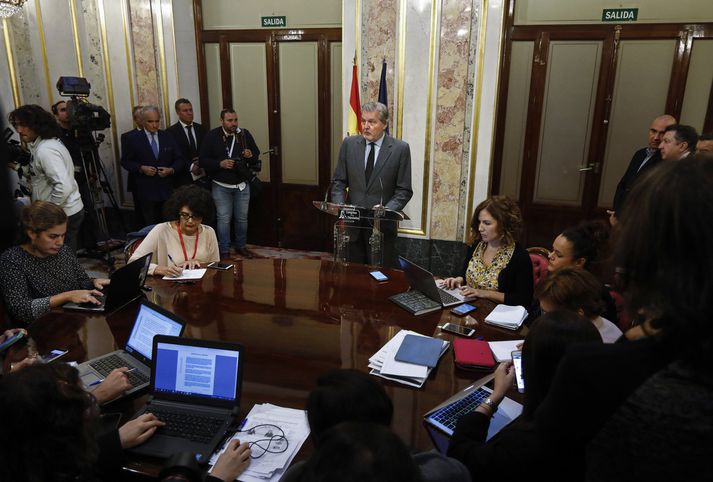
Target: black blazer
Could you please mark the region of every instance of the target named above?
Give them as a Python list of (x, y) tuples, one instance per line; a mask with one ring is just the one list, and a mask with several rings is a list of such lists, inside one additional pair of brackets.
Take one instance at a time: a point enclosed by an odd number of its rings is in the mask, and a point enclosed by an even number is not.
[(632, 158), (626, 172), (618, 184), (616, 190), (613, 203), (613, 207), (617, 217), (620, 216), (625, 200), (638, 178), (645, 172), (653, 167), (661, 161), (660, 151), (657, 150), (648, 162), (639, 170), (641, 164), (647, 155), (647, 149), (644, 148), (637, 151)]
[(159, 156), (158, 160), (154, 156), (145, 131), (136, 130), (127, 134), (123, 140), (121, 162), (122, 166), (129, 172), (133, 182), (129, 182), (134, 196), (145, 201), (165, 201), (173, 191), (173, 175), (162, 178), (157, 175), (149, 176), (142, 174), (139, 168), (143, 165), (158, 167), (168, 167), (173, 168), (175, 172), (179, 172), (184, 166), (185, 162), (172, 136), (164, 131), (158, 130)]
[(183, 158), (186, 162), (186, 168), (177, 173), (174, 177), (174, 185), (177, 186), (192, 184), (192, 178), (190, 174), (190, 168), (193, 161), (198, 159), (198, 155), (205, 135), (205, 131), (201, 124), (194, 122), (192, 123), (196, 144), (196, 152), (192, 154), (190, 145), (188, 141), (186, 130), (180, 122), (177, 122), (165, 130), (172, 135), (175, 141), (178, 146)]
[[(200, 165), (213, 180), (229, 184), (236, 184), (249, 181), (255, 173), (261, 170), (260, 152), (253, 137), (247, 129), (242, 128), (237, 135), (231, 158), (237, 161), (234, 169), (227, 170), (220, 167), (220, 162), (228, 157), (224, 134), (222, 127), (213, 128), (206, 136), (200, 150)], [(242, 159), (241, 151), (246, 148), (252, 152), (252, 157), (248, 159)]]

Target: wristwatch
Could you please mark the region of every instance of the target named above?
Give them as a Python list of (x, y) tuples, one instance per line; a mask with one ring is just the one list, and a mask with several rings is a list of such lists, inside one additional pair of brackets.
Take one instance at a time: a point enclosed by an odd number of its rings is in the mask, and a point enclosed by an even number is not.
[(482, 405), (484, 405), (490, 408), (493, 414), (497, 411), (498, 407), (498, 403), (489, 397), (482, 402)]

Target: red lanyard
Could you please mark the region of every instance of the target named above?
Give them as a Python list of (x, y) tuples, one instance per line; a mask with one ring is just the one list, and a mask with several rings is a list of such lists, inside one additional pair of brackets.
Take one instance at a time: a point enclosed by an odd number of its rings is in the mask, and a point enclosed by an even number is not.
[[(184, 256), (186, 262), (190, 258), (188, 258), (181, 231), (180, 226), (180, 221), (177, 225), (177, 230)], [(196, 236), (193, 255), (190, 259), (195, 259), (196, 256), (199, 237), (200, 226), (196, 232)]]

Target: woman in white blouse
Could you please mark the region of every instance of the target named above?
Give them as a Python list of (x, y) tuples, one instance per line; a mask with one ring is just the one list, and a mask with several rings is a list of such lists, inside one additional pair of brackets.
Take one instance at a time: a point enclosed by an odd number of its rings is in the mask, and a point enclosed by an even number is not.
[(179, 276), (183, 270), (198, 268), (212, 262), (220, 260), (216, 233), (210, 226), (202, 224), (203, 220), (211, 219), (215, 212), (215, 206), (210, 193), (206, 190), (196, 186), (191, 185), (178, 188), (166, 202), (164, 208), (164, 217), (172, 221), (156, 224), (132, 255), (130, 262), (149, 253), (153, 254), (148, 274), (160, 276)]

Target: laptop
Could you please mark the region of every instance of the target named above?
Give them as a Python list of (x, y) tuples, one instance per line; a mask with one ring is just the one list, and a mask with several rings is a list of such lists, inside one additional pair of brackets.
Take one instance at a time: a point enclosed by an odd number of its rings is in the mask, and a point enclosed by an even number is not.
[[(424, 419), (434, 444), (442, 453), (446, 453), (448, 444), (452, 436), (459, 418), (473, 411), (492, 394), (492, 390), (484, 385), (494, 378), (493, 374), (485, 377), (451, 397), (425, 414)], [(491, 419), (487, 436), (487, 441), (522, 414), (522, 405), (509, 398), (505, 397), (499, 405), (497, 410)]]
[(476, 298), (463, 296), (458, 288), (450, 289), (440, 288), (431, 272), (404, 258), (399, 256), (400, 265), (410, 284), (411, 290), (389, 298), (400, 306), (417, 315), (460, 304)]
[(239, 413), (243, 359), (243, 346), (233, 343), (183, 338), (159, 335), (154, 338), (154, 354), (150, 386), (152, 397), (134, 418), (148, 412), (154, 414), (167, 425), (158, 428), (154, 435), (143, 444), (131, 449), (133, 453), (163, 458), (179, 452), (195, 452), (198, 462), (207, 462)]
[(103, 290), (104, 296), (100, 298), (101, 304), (97, 305), (90, 303), (67, 303), (61, 306), (68, 310), (94, 312), (108, 312), (123, 306), (142, 295), (142, 288), (148, 272), (152, 254), (148, 254), (130, 263), (114, 272), (110, 277), (111, 281)]
[(150, 379), (150, 371), (153, 349), (153, 338), (158, 334), (179, 336), (184, 332), (185, 322), (171, 313), (150, 302), (143, 300), (140, 305), (133, 327), (124, 349), (115, 351), (82, 363), (78, 367), (80, 378), (88, 390), (93, 390), (114, 368), (127, 367), (131, 370), (127, 375), (132, 387), (122, 397), (131, 395), (148, 387)]

